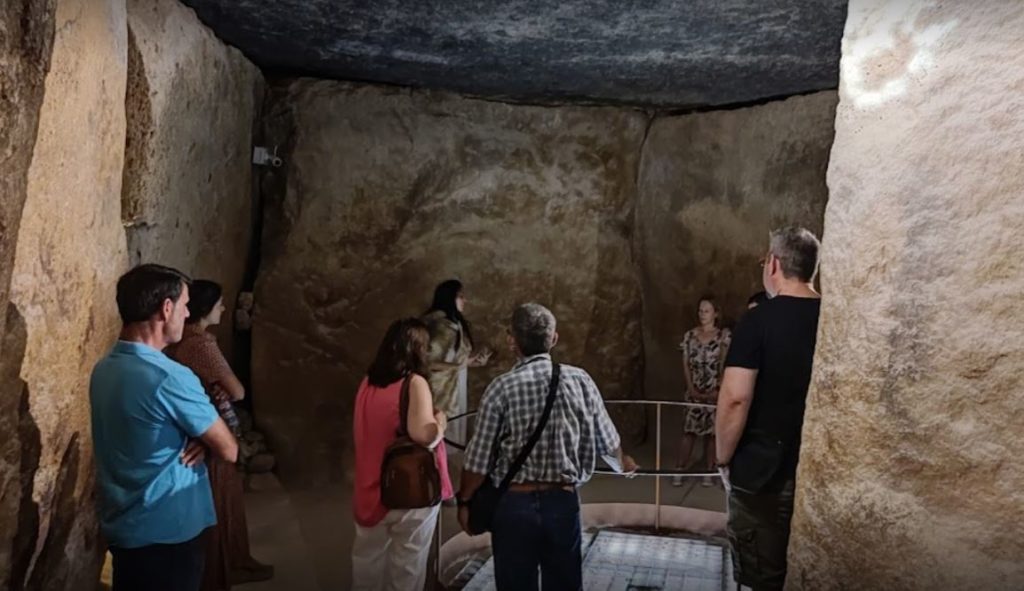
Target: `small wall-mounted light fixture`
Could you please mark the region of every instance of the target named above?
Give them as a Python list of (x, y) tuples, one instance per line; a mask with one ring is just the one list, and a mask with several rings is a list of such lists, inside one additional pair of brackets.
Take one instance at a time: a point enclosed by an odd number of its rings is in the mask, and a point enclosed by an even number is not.
[(267, 147), (261, 146), (256, 146), (253, 150), (253, 164), (260, 166), (271, 166), (277, 168), (282, 166), (283, 160), (277, 156), (277, 145), (273, 149), (272, 154)]

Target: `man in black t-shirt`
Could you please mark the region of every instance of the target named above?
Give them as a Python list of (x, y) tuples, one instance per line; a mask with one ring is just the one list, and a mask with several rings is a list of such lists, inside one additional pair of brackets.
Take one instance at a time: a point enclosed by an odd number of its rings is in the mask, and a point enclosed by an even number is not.
[(810, 380), (821, 298), (812, 285), (818, 268), (819, 241), (809, 230), (791, 227), (770, 232), (769, 249), (762, 264), (764, 286), (771, 299), (747, 312), (734, 331), (717, 406), (716, 433), (717, 463), (729, 492), (729, 536), (737, 582), (757, 591), (783, 589), (786, 573), (786, 557), (793, 506), (793, 493), (806, 397)]

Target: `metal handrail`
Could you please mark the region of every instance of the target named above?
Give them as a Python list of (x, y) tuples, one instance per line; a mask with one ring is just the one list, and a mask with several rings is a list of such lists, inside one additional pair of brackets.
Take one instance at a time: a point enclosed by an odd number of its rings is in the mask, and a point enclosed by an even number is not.
[[(643, 476), (653, 476), (655, 480), (655, 529), (660, 531), (661, 509), (661, 478), (666, 477), (679, 477), (690, 478), (719, 477), (718, 472), (692, 472), (665, 470), (661, 470), (661, 440), (662, 406), (673, 406), (689, 408), (706, 408), (715, 409), (717, 405), (670, 400), (626, 399), (613, 399), (603, 401), (607, 404), (655, 405), (656, 411), (655, 468), (651, 470), (638, 470), (627, 475), (604, 468), (597, 468), (594, 473), (626, 477)], [(477, 409), (449, 418), (448, 422), (463, 420), (477, 414)], [(444, 438), (446, 444), (456, 449), (465, 450), (467, 446)]]

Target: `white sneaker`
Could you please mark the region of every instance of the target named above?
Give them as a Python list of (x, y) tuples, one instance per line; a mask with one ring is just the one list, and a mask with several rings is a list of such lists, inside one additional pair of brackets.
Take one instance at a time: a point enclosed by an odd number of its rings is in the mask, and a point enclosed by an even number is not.
[(704, 487), (711, 487), (713, 484), (711, 477), (703, 477), (702, 480), (701, 485)]
[(684, 481), (683, 477), (679, 475), (676, 475), (672, 477), (672, 486), (676, 487), (680, 487), (682, 486)]

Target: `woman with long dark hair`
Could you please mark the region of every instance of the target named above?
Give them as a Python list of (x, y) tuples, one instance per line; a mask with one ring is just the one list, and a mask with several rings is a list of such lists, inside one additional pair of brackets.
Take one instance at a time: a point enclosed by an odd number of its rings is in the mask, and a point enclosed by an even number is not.
[[(445, 413), (448, 418), (466, 412), (468, 408), (468, 368), (485, 366), (493, 353), (484, 347), (475, 354), (471, 325), (464, 315), (466, 300), (463, 284), (454, 278), (440, 283), (435, 289), (432, 304), (423, 317), (430, 333), (429, 360), (429, 382), (434, 398), (435, 408)], [(464, 420), (452, 424), (448, 434), (449, 439), (464, 445), (466, 441)]]
[[(251, 557), (243, 496), (243, 478), (237, 466), (209, 455), (207, 465), (217, 518), (217, 524), (207, 537), (208, 550), (202, 589), (206, 591), (218, 591), (229, 589), (231, 585), (270, 579), (273, 575), (273, 567), (260, 563)], [(225, 309), (221, 286), (214, 281), (196, 280), (190, 285), (188, 306), (189, 314), (181, 341), (165, 350), (170, 357), (191, 369), (198, 377), (215, 407), (236, 436), (240, 436), (239, 422), (231, 403), (244, 399), (244, 387), (231, 369), (209, 328), (218, 324)]]
[(403, 382), (409, 378), (408, 435), (414, 442), (429, 447), (436, 446), (435, 458), (441, 478), (441, 497), (446, 500), (453, 496), (442, 439), (446, 424), (444, 413), (436, 412), (427, 380), (427, 351), (429, 336), (426, 325), (418, 319), (408, 318), (391, 324), (357, 393), (354, 415), (355, 485), (353, 504), (356, 532), (352, 553), (353, 573), (352, 590), (419, 590), (424, 588), (429, 553), (440, 505), (418, 509), (390, 510), (381, 502), (381, 473), (387, 449), (396, 439), (400, 421), (400, 399)]

